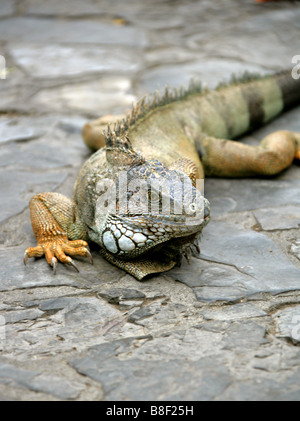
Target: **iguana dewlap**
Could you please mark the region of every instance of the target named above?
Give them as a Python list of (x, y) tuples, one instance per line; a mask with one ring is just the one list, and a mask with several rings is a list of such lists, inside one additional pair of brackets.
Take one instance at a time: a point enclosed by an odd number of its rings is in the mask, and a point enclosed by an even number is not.
[[(201, 194), (199, 187), (204, 176), (239, 177), (276, 174), (290, 166), (295, 158), (300, 159), (300, 134), (288, 131), (278, 131), (267, 136), (259, 146), (248, 146), (232, 140), (270, 121), (284, 110), (300, 102), (300, 81), (293, 79), (290, 72), (283, 72), (272, 76), (256, 77), (247, 75), (226, 85), (221, 85), (214, 91), (202, 90), (200, 86), (192, 85), (185, 91), (166, 91), (164, 96), (140, 101), (124, 119), (116, 124), (112, 131), (109, 127), (105, 135), (106, 145), (91, 156), (83, 166), (76, 181), (73, 200), (57, 193), (43, 193), (35, 195), (30, 201), (31, 219), (37, 246), (28, 248), (25, 253), (25, 264), (29, 257), (40, 257), (44, 255), (55, 271), (58, 261), (72, 265), (77, 269), (71, 257), (76, 256), (86, 256), (91, 260), (87, 242), (97, 243), (103, 256), (109, 261), (139, 279), (147, 275), (166, 271), (174, 267), (184, 254), (189, 259), (191, 245), (198, 249), (197, 238), (209, 220), (209, 203)], [(85, 125), (83, 134), (87, 143), (97, 141), (102, 147), (103, 136), (99, 131), (102, 121)]]

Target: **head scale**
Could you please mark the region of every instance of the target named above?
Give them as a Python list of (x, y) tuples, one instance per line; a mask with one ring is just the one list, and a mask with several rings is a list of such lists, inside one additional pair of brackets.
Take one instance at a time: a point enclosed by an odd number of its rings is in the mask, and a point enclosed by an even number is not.
[[(134, 258), (150, 251), (175, 238), (188, 237), (194, 234), (200, 233), (209, 220), (209, 203), (193, 185), (193, 181), (186, 174), (176, 169), (170, 170), (162, 163), (156, 160), (147, 161), (133, 150), (129, 141), (126, 137), (123, 141), (116, 139), (115, 143), (107, 146), (107, 161), (118, 168), (114, 181), (107, 190), (105, 209), (96, 209), (96, 216), (105, 213), (105, 218), (98, 230), (98, 242), (110, 253), (119, 258)], [(97, 202), (97, 206), (103, 206), (100, 196)]]

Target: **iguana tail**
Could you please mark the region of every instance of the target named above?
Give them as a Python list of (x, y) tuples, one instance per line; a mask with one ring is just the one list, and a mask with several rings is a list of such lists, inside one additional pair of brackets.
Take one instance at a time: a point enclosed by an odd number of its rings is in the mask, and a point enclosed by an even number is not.
[(295, 158), (300, 158), (300, 134), (284, 130), (272, 133), (262, 140), (261, 144), (255, 147), (228, 140), (234, 139), (268, 122), (285, 110), (300, 103), (300, 81), (293, 79), (290, 71), (270, 76), (262, 77), (246, 81), (240, 80), (227, 86), (218, 88), (203, 99), (201, 109), (211, 109), (209, 119), (202, 118), (202, 132), (196, 140), (197, 148), (200, 154), (206, 175), (210, 175), (226, 177), (243, 177), (261, 174), (266, 175), (274, 175), (289, 167)]
[(199, 111), (202, 132), (214, 137), (230, 139), (234, 139), (267, 123), (284, 111), (300, 103), (300, 80), (294, 80), (290, 70), (271, 75), (265, 76), (246, 74), (239, 78), (233, 77), (232, 81), (228, 84), (221, 84), (213, 91), (201, 96)]
[(300, 103), (300, 81), (293, 78), (290, 70), (288, 71), (281, 72), (271, 76), (262, 78), (249, 84), (241, 85), (242, 92), (247, 102), (249, 111), (250, 125), (249, 129), (252, 130), (268, 122), (278, 115), (282, 112)]
[(288, 109), (300, 103), (300, 76), (297, 80), (293, 77), (291, 71), (286, 71), (275, 75), (274, 78), (280, 89), (282, 94), (282, 98), (284, 106), (284, 110)]

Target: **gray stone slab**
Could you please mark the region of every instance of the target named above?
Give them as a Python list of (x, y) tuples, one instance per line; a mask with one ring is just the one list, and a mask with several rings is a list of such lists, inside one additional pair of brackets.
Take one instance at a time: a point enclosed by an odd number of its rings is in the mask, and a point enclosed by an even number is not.
[(287, 206), (281, 207), (277, 207), (265, 209), (258, 209), (254, 211), (254, 215), (258, 222), (261, 226), (263, 230), (282, 230), (287, 229), (298, 228), (300, 224), (300, 206)]
[(142, 86), (149, 92), (153, 92), (156, 90), (164, 90), (165, 86), (174, 87), (178, 87), (183, 86), (187, 87), (191, 79), (202, 82), (205, 87), (213, 88), (221, 81), (225, 81), (229, 79), (232, 73), (242, 73), (246, 70), (257, 72), (263, 70), (258, 66), (247, 64), (249, 65), (236, 61), (231, 63), (216, 59), (210, 58), (208, 59), (203, 56), (202, 60), (194, 60), (188, 63), (160, 66), (145, 72), (144, 73), (141, 79)]
[(272, 316), (276, 324), (276, 336), (283, 338), (289, 339), (296, 343), (300, 343), (300, 305), (295, 305), (297, 306), (293, 306), (278, 310), (278, 311), (272, 314)]
[(241, 380), (233, 383), (229, 386), (222, 396), (218, 397), (220, 401), (274, 401), (299, 401), (300, 399), (299, 385), (300, 377), (300, 373), (298, 369), (295, 373), (287, 372), (287, 375), (283, 377), (281, 376), (280, 380), (273, 378), (271, 379), (266, 375), (248, 379)]
[(11, 16), (14, 12), (15, 5), (15, 1), (13, 0), (1, 0), (0, 17), (2, 17)]
[(6, 362), (0, 361), (0, 383), (16, 387), (27, 388), (36, 392), (38, 392), (50, 394), (61, 399), (76, 399), (84, 387), (78, 383), (69, 381), (61, 377), (43, 374), (37, 373), (39, 372), (22, 369)]
[(101, 0), (101, 2), (96, 2), (93, 0), (87, 0), (83, 3), (79, 0), (72, 0), (72, 6), (71, 8), (68, 2), (62, 2), (58, 0), (52, 0), (51, 3), (40, 0), (24, 0), (25, 8), (26, 13), (30, 15), (47, 16), (75, 16), (82, 17), (88, 15), (96, 16), (97, 15), (109, 14), (113, 16), (113, 14), (118, 12), (118, 16), (123, 14), (124, 10), (133, 9), (134, 12), (137, 9), (145, 9), (139, 0), (128, 0), (126, 4), (117, 0)]
[(81, 328), (89, 329), (89, 326), (94, 329), (98, 325), (100, 335), (101, 331), (101, 328), (113, 319), (121, 317), (120, 311), (111, 305), (102, 300), (92, 297), (77, 297), (75, 298), (70, 298), (68, 303), (64, 308), (64, 315), (65, 329), (68, 329), (73, 326), (77, 329), (83, 329)]
[(120, 74), (139, 70), (141, 60), (139, 55), (132, 50), (118, 47), (105, 47), (97, 45), (81, 47), (83, 46), (51, 44), (18, 44), (12, 43), (7, 48), (15, 62), (25, 70), (29, 74), (34, 77), (43, 78), (59, 78), (67, 76), (76, 76), (88, 74), (95, 74), (103, 72), (116, 72)]
[(25, 320), (11, 324), (7, 323), (5, 326), (5, 336), (3, 339), (3, 331), (1, 337), (1, 350), (7, 355), (13, 355), (18, 359), (24, 360), (23, 355), (30, 359), (36, 356), (56, 356), (58, 357), (64, 353), (71, 352), (74, 356), (74, 351), (82, 352), (91, 346), (118, 338), (138, 336), (144, 335), (144, 330), (140, 327), (126, 321), (126, 317), (117, 309), (109, 304), (94, 297), (83, 296), (81, 297), (72, 297), (65, 303), (63, 308), (48, 310), (44, 312), (43, 316), (33, 321), (29, 320)]
[(2, 313), (2, 315), (5, 319), (5, 323), (17, 323), (21, 321), (30, 320), (35, 320), (43, 315), (43, 312), (38, 310), (39, 309), (29, 309), (29, 310), (9, 311), (5, 313)]
[(212, 264), (202, 261), (199, 268), (199, 262), (196, 267), (193, 258), (190, 267), (182, 266), (182, 272), (176, 271), (169, 274), (175, 279), (179, 280), (187, 285), (192, 287), (198, 301), (206, 301), (210, 302), (217, 301), (234, 301), (243, 297), (249, 293), (249, 289), (245, 285), (251, 285), (252, 278), (228, 266), (225, 267), (216, 263)]
[[(162, 300), (158, 300), (144, 306), (130, 314), (127, 320), (149, 329), (150, 332), (157, 330), (160, 331), (171, 330), (175, 328), (181, 326), (183, 329), (185, 325), (185, 318), (188, 318), (190, 314), (188, 310), (187, 306), (179, 302), (169, 302), (168, 304), (168, 299), (164, 299)], [(180, 321), (178, 324), (178, 318), (180, 314)]]
[(25, 250), (25, 248), (36, 244), (27, 244), (22, 247), (11, 247), (0, 250), (0, 261), (2, 265), (0, 288), (1, 291), (12, 290), (18, 288), (31, 288), (36, 286), (71, 285), (78, 285), (72, 274), (64, 272), (64, 273), (54, 277), (51, 269), (47, 267), (47, 263), (43, 260), (38, 260), (33, 262), (29, 261), (26, 268), (23, 263), (23, 257)]
[(16, 67), (14, 62), (11, 57), (3, 47), (0, 47), (0, 55), (4, 56), (5, 62), (5, 70), (4, 68), (3, 57), (1, 64), (1, 77), (5, 77), (5, 79), (0, 79), (1, 87), (1, 109), (6, 103), (9, 96), (9, 90), (18, 87), (21, 94), (23, 86), (31, 82), (28, 77), (20, 68)]
[(131, 81), (127, 77), (117, 76), (107, 76), (100, 79), (94, 80), (90, 82), (85, 82), (73, 84), (69, 84), (53, 88), (43, 89), (33, 96), (32, 101), (33, 105), (37, 108), (43, 107), (45, 110), (58, 112), (62, 109), (75, 112), (90, 113), (98, 117), (102, 114), (106, 114), (110, 112), (115, 114), (122, 113), (136, 101), (136, 97), (130, 93), (131, 85)]
[[(84, 356), (71, 360), (70, 364), (81, 374), (87, 375), (101, 384), (105, 392), (106, 400), (214, 400), (256, 400), (279, 399), (288, 400), (299, 399), (299, 392), (297, 384), (299, 380), (299, 370), (280, 370), (281, 363), (275, 365), (278, 354), (273, 354), (274, 348), (270, 347), (270, 342), (265, 337), (265, 329), (252, 321), (232, 322), (226, 329), (223, 339), (216, 342), (213, 337), (221, 336), (210, 331), (206, 333), (197, 331), (189, 332), (185, 331), (174, 333), (149, 340), (142, 339), (138, 340), (133, 338), (92, 347)], [(268, 357), (273, 360), (273, 364), (269, 364), (268, 369), (264, 370), (253, 367)], [(213, 355), (202, 356), (209, 352), (208, 343), (213, 347)], [(289, 359), (293, 357), (289, 347), (286, 351)]]
[[(207, 39), (207, 43), (203, 44), (200, 36), (199, 42), (195, 45), (194, 36), (191, 37), (194, 42), (194, 46), (202, 46), (208, 53), (214, 52), (215, 55), (219, 55), (241, 60), (252, 64), (256, 63), (262, 65), (280, 69), (291, 65), (291, 59), (295, 54), (295, 46), (300, 33), (299, 22), (300, 13), (299, 8), (290, 9), (286, 4), (282, 9), (264, 10), (260, 9), (259, 17), (254, 10), (249, 14), (245, 13), (237, 17), (235, 27), (229, 27), (223, 32), (221, 37)], [(270, 54), (270, 48), (276, 49), (276, 54)]]
[(45, 132), (45, 131), (29, 123), (28, 118), (27, 120), (14, 118), (8, 118), (0, 119), (0, 143), (4, 143), (14, 141), (25, 141), (33, 139), (42, 136)]
[(24, 210), (28, 205), (30, 198), (37, 192), (54, 190), (58, 185), (62, 183), (66, 176), (63, 172), (54, 174), (42, 172), (42, 171), (35, 173), (31, 171), (7, 170), (0, 170), (1, 189), (0, 192), (0, 202), (7, 204), (1, 207), (0, 212), (0, 222), (2, 222), (9, 218), (18, 214)]
[(247, 321), (234, 323), (230, 325), (226, 332), (224, 336), (224, 349), (236, 351), (238, 352), (242, 350), (257, 349), (261, 345), (269, 343), (269, 340), (265, 338), (266, 332), (265, 328), (250, 320), (245, 320)]
[(275, 372), (279, 369), (287, 372), (292, 369), (296, 374), (299, 368), (300, 354), (299, 347), (294, 345), (298, 345), (296, 342), (287, 340), (280, 340), (278, 344), (284, 345), (285, 351), (283, 359), (280, 353), (276, 347), (263, 346), (260, 350), (256, 351), (254, 356), (255, 360), (254, 361), (253, 368), (257, 368), (269, 372)]
[(290, 250), (293, 255), (295, 255), (300, 261), (300, 240), (297, 240), (291, 244), (291, 246)]
[[(74, 135), (68, 139), (64, 138), (53, 130), (51, 134), (44, 136), (40, 139), (30, 142), (14, 143), (9, 146), (9, 148), (1, 148), (0, 153), (0, 167), (12, 167), (20, 169), (24, 168), (39, 169), (47, 170), (59, 168), (63, 169), (69, 166), (79, 166), (83, 161), (82, 156), (84, 152), (88, 152), (87, 148), (83, 145), (83, 141), (79, 135)], [(69, 144), (69, 149), (66, 148)]]
[(84, 390), (85, 386), (73, 380), (69, 380), (62, 377), (57, 376), (49, 374), (42, 374), (35, 377), (27, 386), (31, 390), (38, 392), (49, 394), (61, 400), (73, 400), (79, 398), (80, 393)]
[(100, 22), (82, 19), (80, 20), (58, 20), (29, 17), (14, 17), (0, 21), (0, 40), (18, 42), (21, 40), (24, 42), (53, 43), (71, 43), (86, 44), (90, 43), (94, 44), (123, 45), (139, 47), (145, 46), (147, 42), (146, 31), (142, 28), (136, 28), (129, 26), (114, 25), (113, 23)]
[(104, 17), (108, 20), (116, 21), (116, 24), (136, 24), (137, 26), (148, 27), (155, 29), (163, 29), (175, 26), (182, 22), (182, 14), (178, 12), (178, 6), (174, 4), (170, 5), (154, 0), (146, 2), (142, 2), (138, 0), (127, 0), (127, 3), (117, 0), (101, 0), (101, 2), (96, 2), (92, 0), (87, 0), (84, 4), (79, 0), (72, 0), (72, 7), (69, 7), (68, 3), (57, 0), (52, 0), (50, 4), (41, 0), (24, 0), (26, 14), (31, 16), (35, 15), (40, 16), (81, 17), (89, 16), (94, 17)]
[(267, 313), (258, 307), (250, 303), (242, 303), (236, 304), (231, 306), (220, 309), (208, 309), (200, 312), (206, 320), (219, 320), (224, 321), (244, 319), (250, 319), (256, 317), (263, 317), (267, 315)]
[(128, 311), (135, 308), (140, 308), (144, 301), (136, 299), (138, 300), (120, 300), (119, 305), (120, 305), (120, 309), (123, 310)]
[(67, 308), (68, 306), (75, 305), (80, 302), (80, 299), (76, 300), (76, 298), (72, 297), (59, 297), (57, 298), (47, 300), (43, 300), (39, 303), (37, 302), (35, 303), (39, 305), (39, 309), (43, 311), (49, 311), (53, 312)]
[(71, 134), (72, 135), (76, 134), (80, 136), (80, 141), (82, 145), (82, 139), (81, 135), (82, 129), (84, 125), (87, 121), (87, 118), (85, 118), (79, 115), (65, 116), (61, 116), (61, 115), (57, 117), (57, 127), (61, 130), (70, 135)]
[(290, 180), (270, 179), (266, 180), (252, 179), (222, 179), (210, 178), (205, 180), (205, 195), (211, 204), (211, 210), (212, 216), (219, 216), (231, 212), (236, 212), (271, 207), (269, 208), (290, 205), (300, 206), (300, 185), (299, 180)]
[[(236, 60), (243, 60), (244, 64), (262, 66), (261, 70), (262, 72), (264, 66), (268, 70), (281, 70), (284, 62), (286, 67), (291, 66), (291, 59), (295, 54), (293, 47), (295, 40), (290, 45), (284, 44), (278, 39), (278, 35), (273, 32), (268, 32), (262, 31), (252, 32), (250, 37), (246, 30), (244, 33), (241, 28), (239, 35), (235, 34), (224, 34), (221, 41), (216, 42), (216, 40), (207, 40), (204, 49), (208, 55), (210, 51), (213, 51), (216, 56), (225, 54), (229, 59)], [(277, 54), (270, 54), (270, 44), (276, 49)], [(294, 32), (295, 37), (299, 36), (299, 30)], [(195, 43), (194, 36), (191, 40), (191, 42)], [(264, 42), (261, 42), (262, 37), (264, 37)], [(264, 59), (267, 55), (269, 60)]]
[[(291, 390), (290, 385), (295, 386), (296, 377), (292, 380), (285, 370), (282, 375), (278, 373), (278, 366), (270, 367), (269, 377), (262, 375), (262, 371), (252, 368), (253, 355), (272, 355), (272, 351), (269, 340), (265, 338), (265, 328), (250, 320), (244, 320), (224, 325), (217, 329), (200, 330), (194, 329), (174, 332), (150, 339), (143, 339), (129, 338), (95, 346), (91, 348), (83, 355), (70, 361), (71, 365), (81, 374), (87, 375), (101, 384), (105, 392), (106, 400), (225, 400), (234, 395), (226, 391), (236, 391), (236, 385), (248, 390), (248, 383), (253, 384), (253, 389), (250, 394), (255, 395), (255, 383), (266, 382), (271, 378), (277, 379), (275, 390), (279, 393), (278, 384), (285, 385)], [(269, 396), (268, 388), (262, 397)], [(241, 393), (247, 401), (247, 394)]]
[(211, 320), (200, 323), (194, 326), (192, 326), (198, 329), (202, 329), (205, 330), (209, 332), (224, 333), (229, 326), (231, 325), (231, 321), (217, 320)]
[(180, 268), (169, 272), (171, 276), (194, 288), (198, 300), (233, 300), (259, 292), (268, 292), (272, 294), (276, 294), (283, 291), (296, 290), (300, 288), (300, 270), (291, 263), (274, 242), (263, 234), (257, 232), (244, 229), (234, 224), (218, 221), (211, 221), (205, 229), (201, 243), (201, 255), (205, 262), (195, 258), (190, 265), (184, 262)]
[(72, 8), (68, 2), (62, 2), (58, 0), (54, 0), (49, 3), (42, 0), (24, 0), (25, 9), (26, 13), (31, 15), (46, 16), (60, 15), (65, 16), (84, 16), (84, 15), (100, 13), (102, 9), (101, 4), (95, 2), (90, 0), (83, 2), (79, 0), (72, 0)]
[(149, 307), (145, 307), (138, 310), (134, 311), (135, 312), (129, 315), (128, 321), (134, 323), (143, 319), (147, 317), (149, 317), (155, 314), (157, 310), (153, 308)]
[(201, 401), (210, 400), (224, 391), (232, 380), (228, 368), (216, 357), (205, 357), (197, 361), (189, 361), (185, 359), (160, 360), (142, 359), (135, 357), (123, 360), (119, 356), (125, 351), (134, 351), (134, 340), (128, 339), (121, 341), (117, 341), (91, 348), (87, 354), (81, 358), (73, 359), (70, 363), (78, 372), (92, 378), (101, 384), (105, 392), (105, 400), (179, 400), (197, 400)]
[(110, 281), (119, 279), (124, 273), (104, 260), (96, 254), (94, 257), (94, 265), (92, 265), (85, 259), (81, 261), (77, 260), (76, 264), (80, 271), (79, 275), (75, 272), (73, 268), (59, 263), (55, 276), (52, 270), (44, 258), (38, 259), (29, 259), (26, 267), (23, 262), (24, 251), (28, 247), (37, 245), (33, 235), (31, 241), (20, 246), (16, 247), (8, 247), (0, 249), (0, 265), (2, 269), (0, 273), (0, 291), (8, 291), (16, 289), (28, 289), (36, 287), (53, 286), (61, 286), (66, 285), (83, 288), (84, 289), (89, 288), (102, 282)]
[(8, 384), (12, 382), (15, 382), (19, 384), (17, 385), (23, 385), (33, 380), (33, 379), (38, 373), (34, 371), (20, 369), (17, 367), (13, 365), (8, 363), (4, 360), (3, 359), (0, 363), (1, 367), (0, 374), (1, 383)]
[[(30, 110), (29, 99), (32, 94), (37, 91), (36, 87), (30, 84), (24, 83), (24, 76), (17, 76), (15, 81), (11, 81), (10, 77), (3, 81), (0, 78), (1, 87), (1, 91), (0, 112), (1, 110), (3, 115), (11, 111), (12, 113), (16, 112), (26, 113)], [(2, 87), (4, 88), (2, 92)]]
[(161, 66), (163, 62), (164, 65), (169, 64), (171, 65), (175, 63), (179, 64), (180, 63), (191, 63), (195, 58), (195, 53), (189, 50), (183, 46), (172, 46), (168, 45), (167, 47), (163, 47), (163, 46), (151, 49), (146, 51), (144, 57), (147, 63), (152, 66), (156, 65)]
[(107, 302), (117, 304), (121, 301), (136, 299), (141, 299), (143, 300), (146, 296), (144, 293), (136, 289), (126, 288), (111, 288), (102, 292), (99, 292), (99, 296), (107, 301)]
[(205, 258), (214, 260), (214, 256), (217, 256), (217, 261), (235, 267), (243, 273), (253, 277), (259, 278), (263, 277), (267, 284), (271, 288), (276, 285), (279, 290), (282, 283), (290, 282), (290, 286), (299, 287), (300, 276), (300, 271), (288, 260), (276, 244), (264, 234), (250, 230), (244, 229), (237, 225), (226, 222), (216, 221), (212, 224), (207, 226), (205, 234), (202, 241), (203, 251)]

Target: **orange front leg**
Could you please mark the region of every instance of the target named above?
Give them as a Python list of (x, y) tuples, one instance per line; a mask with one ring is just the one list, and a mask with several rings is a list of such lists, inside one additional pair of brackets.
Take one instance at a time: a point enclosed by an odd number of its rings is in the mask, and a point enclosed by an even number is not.
[(25, 265), (30, 257), (45, 257), (49, 265), (56, 271), (58, 261), (72, 266), (78, 271), (77, 267), (70, 256), (86, 256), (92, 264), (92, 257), (88, 248), (88, 243), (83, 239), (86, 236), (83, 224), (77, 221), (74, 213), (74, 209), (72, 201), (66, 197), (58, 193), (43, 193), (35, 195), (31, 200), (30, 205), (31, 219), (33, 231), (37, 242), (37, 246), (27, 248), (24, 255)]

